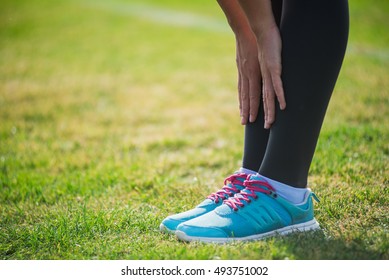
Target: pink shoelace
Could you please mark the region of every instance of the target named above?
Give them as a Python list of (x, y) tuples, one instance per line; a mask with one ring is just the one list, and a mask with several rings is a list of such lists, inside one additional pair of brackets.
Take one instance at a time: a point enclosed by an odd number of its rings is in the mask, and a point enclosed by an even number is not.
[(245, 189), (239, 193), (239, 194), (224, 201), (224, 203), (230, 207), (235, 211), (237, 211), (239, 206), (240, 208), (244, 207), (244, 202), (250, 203), (253, 198), (255, 200), (259, 198), (255, 192), (258, 192), (267, 194), (272, 195), (274, 192), (274, 197), (276, 197), (275, 190), (270, 184), (265, 181), (261, 180), (246, 180), (243, 184), (245, 187)]
[[(212, 200), (216, 203), (218, 203), (219, 199), (224, 200), (226, 197), (226, 195), (230, 197), (241, 191), (235, 186), (238, 184), (243, 185), (243, 184), (242, 180), (238, 180), (241, 179), (245, 180), (247, 179), (247, 175), (243, 173), (238, 173), (232, 175), (228, 177), (224, 180), (224, 187), (220, 190), (214, 193), (210, 194), (207, 198)], [(230, 184), (227, 183), (229, 182)]]

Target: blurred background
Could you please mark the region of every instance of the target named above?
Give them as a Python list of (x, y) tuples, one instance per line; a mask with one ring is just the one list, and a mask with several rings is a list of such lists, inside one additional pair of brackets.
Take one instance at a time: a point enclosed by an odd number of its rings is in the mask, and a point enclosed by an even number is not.
[[(41, 255), (32, 253), (32, 243), (20, 254), (15, 253), (27, 240), (14, 243), (11, 232), (18, 230), (30, 236), (39, 231), (33, 225), (40, 221), (49, 222), (48, 210), (58, 209), (58, 215), (67, 217), (68, 211), (64, 205), (76, 206), (88, 202), (89, 209), (139, 209), (139, 217), (147, 216), (145, 226), (138, 222), (132, 234), (155, 229), (165, 215), (193, 205), (198, 194), (205, 195), (242, 164), (243, 128), (240, 124), (236, 88), (235, 45), (234, 38), (216, 1), (202, 0), (191, 1), (171, 0), (1, 0), (0, 7), (0, 205), (3, 226), (8, 234), (2, 236), (4, 243), (12, 241), (13, 245), (3, 247), (4, 257), (52, 256), (67, 257), (57, 251)], [(345, 61), (324, 124), (310, 174), (310, 184), (321, 195), (332, 195), (333, 206), (325, 204), (317, 211), (330, 232), (342, 228), (346, 232), (360, 223), (358, 208), (387, 193), (388, 169), (389, 34), (389, 1), (350, 0), (350, 38)], [(330, 217), (344, 217), (339, 209), (351, 203), (356, 203), (350, 215), (339, 228)], [(366, 191), (365, 186), (371, 186), (372, 194), (361, 193), (361, 201), (354, 201), (355, 192), (348, 199), (342, 191), (337, 192), (339, 185), (347, 190)], [(179, 204), (173, 203), (176, 192), (183, 194)], [(57, 241), (65, 247), (72, 243), (68, 241)], [(386, 234), (387, 226), (376, 226)], [(161, 196), (166, 205), (160, 205)]]

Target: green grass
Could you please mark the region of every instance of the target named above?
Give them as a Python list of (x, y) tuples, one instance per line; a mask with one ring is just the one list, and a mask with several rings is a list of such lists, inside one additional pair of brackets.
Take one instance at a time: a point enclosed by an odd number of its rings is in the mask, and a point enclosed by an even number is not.
[[(234, 63), (234, 41), (216, 1), (151, 0), (138, 2), (121, 0), (105, 1), (91, 1), (7, 0), (0, 3), (0, 259), (374, 259), (389, 259), (388, 142), (389, 37), (387, 33), (389, 6), (387, 1), (350, 0), (351, 27), (349, 49), (324, 124), (310, 172), (310, 186), (322, 200), (316, 207), (316, 216), (323, 228), (323, 232), (277, 237), (258, 242), (223, 245), (186, 244), (158, 231), (159, 222), (169, 214), (189, 209), (201, 201), (204, 196), (219, 188), (224, 177), (239, 167), (242, 155), (243, 129), (239, 122), (236, 94), (236, 71)], [(157, 7), (167, 12), (194, 14), (197, 24), (178, 26), (153, 20), (150, 7)], [(134, 6), (141, 10), (133, 14)]]

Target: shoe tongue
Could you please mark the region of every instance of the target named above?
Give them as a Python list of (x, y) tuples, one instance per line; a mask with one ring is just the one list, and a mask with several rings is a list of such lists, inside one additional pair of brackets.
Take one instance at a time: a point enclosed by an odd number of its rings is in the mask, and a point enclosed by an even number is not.
[[(267, 190), (269, 190), (269, 188), (265, 185), (269, 185), (269, 182), (265, 179), (260, 176), (252, 175), (250, 176), (249, 176), (247, 180), (252, 181), (256, 181), (259, 183), (254, 183), (254, 182), (251, 184), (252, 186)], [(264, 185), (259, 182), (263, 182), (267, 184)], [(257, 193), (259, 191), (254, 190), (253, 191)], [(242, 193), (244, 193), (247, 191), (243, 190)]]
[[(237, 177), (236, 180), (237, 180), (241, 183), (236, 183), (235, 185), (239, 190), (243, 190), (245, 188), (243, 184), (246, 179), (245, 178)], [(232, 187), (232, 184), (230, 183), (228, 183), (228, 186)]]
[[(238, 191), (242, 191), (245, 187), (243, 184), (243, 183), (245, 180), (245, 178), (238, 177), (235, 179), (242, 183), (235, 184), (235, 186), (240, 190)], [(201, 203), (196, 207), (205, 207), (214, 203), (214, 200), (207, 198)], [(233, 187), (231, 183), (229, 181), (228, 186), (232, 188)], [(236, 172), (237, 175), (240, 172)], [(228, 198), (227, 196), (226, 194), (226, 198)]]
[[(238, 183), (234, 185), (239, 191), (242, 191), (245, 187), (243, 184), (244, 181), (240, 182), (242, 183)], [(227, 184), (227, 185), (232, 188), (233, 188), (233, 185), (230, 183)], [(240, 178), (239, 181), (241, 181)]]
[(258, 174), (250, 174), (252, 175), (248, 175), (247, 180), (252, 180), (261, 181), (268, 182), (261, 176), (256, 175)]

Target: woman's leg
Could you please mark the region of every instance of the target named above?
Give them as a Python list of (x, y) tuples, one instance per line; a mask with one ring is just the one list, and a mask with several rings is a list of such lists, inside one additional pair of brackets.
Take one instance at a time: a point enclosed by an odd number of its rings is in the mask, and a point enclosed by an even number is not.
[(326, 110), (341, 67), (346, 47), (348, 35), (348, 5), (347, 0), (288, 0), (283, 2), (283, 9), (280, 29), (282, 40), (282, 77), (287, 105), (286, 110), (282, 111), (278, 109), (276, 113), (276, 120), (271, 129), (263, 161), (259, 170), (259, 174), (291, 186), (302, 188), (306, 187), (309, 168), (311, 163)]

